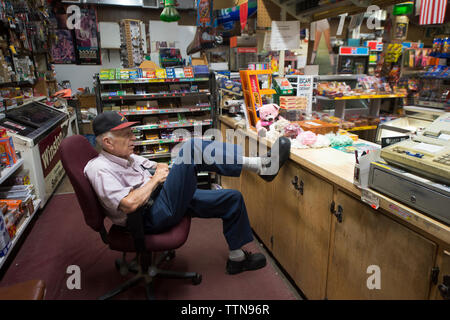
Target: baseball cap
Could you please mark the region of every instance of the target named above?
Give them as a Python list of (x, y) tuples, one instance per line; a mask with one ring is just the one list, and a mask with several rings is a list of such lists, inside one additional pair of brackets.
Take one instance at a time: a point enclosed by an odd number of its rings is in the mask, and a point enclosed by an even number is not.
[(129, 122), (124, 115), (118, 112), (114, 111), (106, 111), (98, 115), (97, 115), (93, 122), (93, 130), (96, 137), (106, 132), (111, 131), (118, 130), (132, 126), (139, 122)]

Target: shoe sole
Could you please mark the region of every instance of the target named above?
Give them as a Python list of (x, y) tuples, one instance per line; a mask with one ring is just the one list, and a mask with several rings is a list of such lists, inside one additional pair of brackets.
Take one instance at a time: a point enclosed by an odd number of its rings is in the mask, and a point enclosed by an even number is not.
[(266, 262), (265, 260), (264, 265), (255, 267), (253, 268), (243, 268), (237, 271), (233, 271), (231, 272), (228, 270), (226, 270), (227, 274), (228, 274), (232, 275), (241, 273), (246, 271), (250, 271), (257, 270), (263, 268), (267, 265), (267, 260)]

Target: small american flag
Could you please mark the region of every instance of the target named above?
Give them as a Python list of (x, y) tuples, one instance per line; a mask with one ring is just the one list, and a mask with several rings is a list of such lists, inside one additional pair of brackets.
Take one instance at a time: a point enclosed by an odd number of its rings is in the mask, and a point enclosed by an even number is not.
[(444, 21), (447, 4), (447, 0), (421, 0), (420, 18), (419, 25), (442, 24)]

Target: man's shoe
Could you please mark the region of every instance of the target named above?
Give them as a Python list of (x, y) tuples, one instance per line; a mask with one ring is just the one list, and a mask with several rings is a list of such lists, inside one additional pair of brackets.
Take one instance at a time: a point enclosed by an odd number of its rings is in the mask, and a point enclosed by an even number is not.
[[(285, 137), (279, 137), (273, 145), (271, 149), (266, 156), (262, 156), (262, 171), (260, 177), (269, 182), (273, 180), (277, 175), (281, 168), (289, 158), (291, 145), (289, 138)], [(274, 170), (275, 169), (271, 168), (271, 164), (275, 165), (278, 163), (278, 167), (275, 173)], [(274, 152), (272, 155), (272, 151), (278, 150), (278, 152)]]
[(266, 260), (265, 256), (261, 253), (255, 253), (253, 254), (244, 250), (243, 250), (245, 255), (245, 259), (241, 261), (233, 261), (228, 259), (226, 267), (227, 274), (236, 274), (240, 273), (244, 271), (255, 270), (262, 268), (266, 265)]

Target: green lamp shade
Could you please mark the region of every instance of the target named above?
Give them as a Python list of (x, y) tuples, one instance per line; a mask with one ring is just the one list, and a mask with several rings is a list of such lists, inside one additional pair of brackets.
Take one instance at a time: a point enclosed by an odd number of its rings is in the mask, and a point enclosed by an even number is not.
[(406, 3), (402, 3), (394, 5), (393, 10), (393, 14), (394, 16), (403, 15), (407, 15), (412, 14), (413, 10), (414, 4), (413, 2), (404, 2)]
[(177, 21), (181, 18), (178, 12), (175, 7), (177, 1), (173, 0), (165, 0), (164, 3), (164, 8), (160, 16), (160, 20), (167, 22), (173, 22)]

